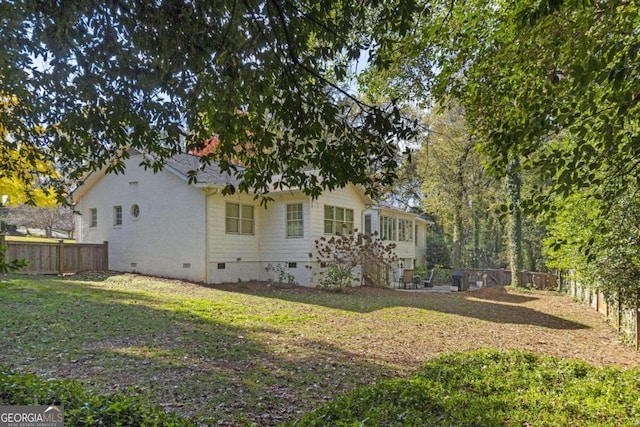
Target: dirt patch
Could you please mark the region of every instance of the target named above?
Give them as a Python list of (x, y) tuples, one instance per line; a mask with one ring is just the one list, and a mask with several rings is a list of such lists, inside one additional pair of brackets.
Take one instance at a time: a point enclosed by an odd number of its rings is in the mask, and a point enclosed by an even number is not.
[[(490, 347), (500, 349), (518, 349), (567, 358), (580, 359), (595, 365), (616, 365), (624, 367), (640, 367), (640, 354), (634, 350), (604, 317), (588, 306), (575, 302), (569, 297), (550, 291), (518, 291), (502, 288), (487, 288), (466, 292), (446, 294), (422, 292), (400, 292), (396, 290), (359, 286), (334, 295), (331, 300), (345, 299), (358, 302), (367, 311), (404, 307), (405, 317), (387, 316), (384, 323), (371, 314), (366, 322), (376, 326), (378, 339), (373, 343), (373, 336), (356, 338), (359, 354), (372, 354), (377, 359), (412, 370), (439, 353)], [(218, 285), (211, 286), (221, 290), (297, 300), (320, 298), (328, 292), (311, 288), (271, 285), (261, 282)], [(427, 309), (458, 317), (435, 325), (430, 319), (421, 320), (420, 309)], [(335, 308), (351, 308), (337, 304)], [(322, 304), (322, 299), (314, 302)]]

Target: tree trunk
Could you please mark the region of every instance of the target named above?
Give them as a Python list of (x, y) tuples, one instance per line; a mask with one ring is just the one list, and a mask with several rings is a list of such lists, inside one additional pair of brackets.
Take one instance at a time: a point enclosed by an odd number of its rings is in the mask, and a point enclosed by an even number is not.
[(510, 160), (506, 178), (506, 183), (507, 199), (511, 205), (511, 219), (508, 232), (510, 269), (511, 269), (511, 285), (517, 287), (522, 286), (519, 274), (523, 267), (522, 244), (522, 223), (521, 200), (521, 179), (519, 169), (519, 161), (516, 157), (515, 159)]
[(472, 264), (474, 268), (480, 268), (480, 220), (478, 216), (477, 209), (473, 208), (472, 214), (473, 222), (474, 244)]
[(453, 230), (453, 251), (452, 264), (455, 269), (462, 267), (462, 237), (463, 223), (462, 216), (459, 209), (454, 213)]

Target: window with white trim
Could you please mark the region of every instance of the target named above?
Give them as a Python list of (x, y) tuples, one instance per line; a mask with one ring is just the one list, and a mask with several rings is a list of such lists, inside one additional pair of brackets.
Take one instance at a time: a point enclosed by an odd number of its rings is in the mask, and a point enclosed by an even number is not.
[(130, 214), (134, 220), (137, 220), (139, 218), (140, 214), (140, 208), (138, 204), (132, 204), (130, 208)]
[(372, 215), (370, 214), (365, 214), (364, 217), (364, 230), (365, 234), (372, 234)]
[(122, 224), (122, 206), (113, 206), (113, 225), (116, 226), (121, 226)]
[(413, 239), (413, 221), (408, 219), (398, 219), (398, 240), (405, 242), (411, 242)]
[(253, 235), (255, 231), (254, 206), (227, 202), (225, 206), (225, 232), (228, 234), (234, 234)]
[(396, 222), (395, 218), (387, 216), (380, 216), (380, 235), (382, 240), (396, 241)]
[(98, 223), (98, 221), (97, 208), (90, 208), (89, 211), (89, 215), (90, 219), (89, 223), (89, 227), (97, 227)]
[(324, 234), (348, 234), (353, 232), (354, 228), (354, 213), (353, 209), (342, 208), (333, 206), (325, 205), (324, 212)]
[(303, 203), (297, 203), (295, 204), (287, 204), (286, 209), (286, 234), (288, 238), (294, 238), (303, 237), (304, 232), (303, 221)]

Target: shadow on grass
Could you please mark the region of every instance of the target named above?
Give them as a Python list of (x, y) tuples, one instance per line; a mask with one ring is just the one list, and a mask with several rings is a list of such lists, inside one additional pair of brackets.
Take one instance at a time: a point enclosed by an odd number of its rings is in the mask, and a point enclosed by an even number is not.
[[(136, 278), (124, 276), (94, 278), (87, 276), (60, 278), (48, 276), (19, 276), (5, 279), (0, 288), (0, 363), (12, 369), (31, 371), (46, 378), (75, 378), (85, 381), (102, 393), (133, 387), (151, 402), (178, 409), (182, 414), (193, 417), (200, 425), (235, 425), (252, 422), (262, 426), (274, 425), (291, 420), (337, 394), (394, 374), (392, 368), (373, 363), (329, 343), (306, 338), (294, 339), (289, 346), (275, 346), (265, 338), (282, 331), (282, 325), (270, 326), (247, 321), (251, 309), (236, 302), (227, 309), (215, 299), (201, 301), (182, 296), (173, 288), (171, 295), (161, 295), (163, 283), (155, 284), (154, 292), (138, 292)], [(109, 278), (120, 280), (118, 289), (109, 288)]]
[(509, 293), (504, 290), (504, 288), (492, 288), (492, 292), (489, 293), (485, 292), (473, 292), (468, 294), (469, 297), (491, 301), (512, 304), (522, 304), (538, 300), (539, 298), (532, 296)]
[(401, 307), (421, 309), (462, 316), (497, 323), (539, 326), (559, 330), (573, 330), (589, 328), (588, 326), (520, 305), (538, 299), (533, 297), (507, 293), (503, 288), (494, 288), (471, 292), (447, 294), (420, 292), (399, 292), (389, 289), (365, 288), (353, 288), (341, 293), (330, 292), (302, 287), (273, 286), (257, 283), (250, 284), (214, 285), (207, 286), (220, 290), (277, 299), (299, 303), (317, 305), (339, 310), (360, 313), (369, 313), (390, 308)]

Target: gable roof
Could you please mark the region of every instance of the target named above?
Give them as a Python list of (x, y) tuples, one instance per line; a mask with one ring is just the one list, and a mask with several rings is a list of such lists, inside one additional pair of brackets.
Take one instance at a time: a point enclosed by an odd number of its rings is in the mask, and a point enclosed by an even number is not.
[(218, 163), (214, 161), (203, 166), (200, 161), (200, 157), (192, 154), (182, 153), (184, 154), (177, 154), (167, 159), (165, 163), (165, 168), (184, 179), (188, 180), (191, 171), (196, 171), (195, 175), (196, 179), (194, 186), (199, 187), (223, 187), (230, 184), (236, 187), (239, 185), (240, 181), (237, 177), (226, 172), (222, 172)]
[[(208, 164), (202, 164), (198, 155), (186, 153), (180, 153), (166, 159), (163, 170), (171, 173), (188, 183), (190, 174), (195, 171), (196, 182), (190, 184), (197, 188), (217, 188), (221, 189), (228, 185), (232, 185), (237, 189), (241, 180), (237, 177), (231, 174), (221, 171), (218, 161), (212, 161)], [(91, 173), (85, 180), (83, 184), (74, 190), (72, 194), (73, 201), (76, 202), (94, 186), (106, 173), (106, 166), (102, 170)], [(352, 185), (356, 193), (363, 203), (367, 205), (371, 205), (375, 202), (368, 196), (360, 185)], [(280, 193), (295, 193), (302, 192), (302, 189), (295, 187), (275, 189), (272, 185), (271, 192), (275, 194)], [(131, 159), (140, 156), (150, 156), (132, 148), (130, 151)], [(240, 170), (245, 169), (240, 166), (235, 166)]]
[[(196, 176), (197, 182), (192, 184), (196, 187), (203, 188), (211, 187), (218, 188), (222, 188), (229, 184), (236, 186), (241, 182), (235, 176), (222, 172), (217, 161), (207, 165), (202, 168), (199, 157), (191, 154), (177, 154), (166, 160), (163, 170), (171, 173), (182, 179), (186, 184), (189, 180), (189, 171), (197, 171)], [(94, 186), (106, 173), (107, 168), (105, 165), (101, 170), (92, 172), (86, 177), (81, 185), (72, 191), (71, 197), (75, 203)], [(150, 155), (131, 148), (130, 153), (130, 160), (139, 157), (147, 157)]]

